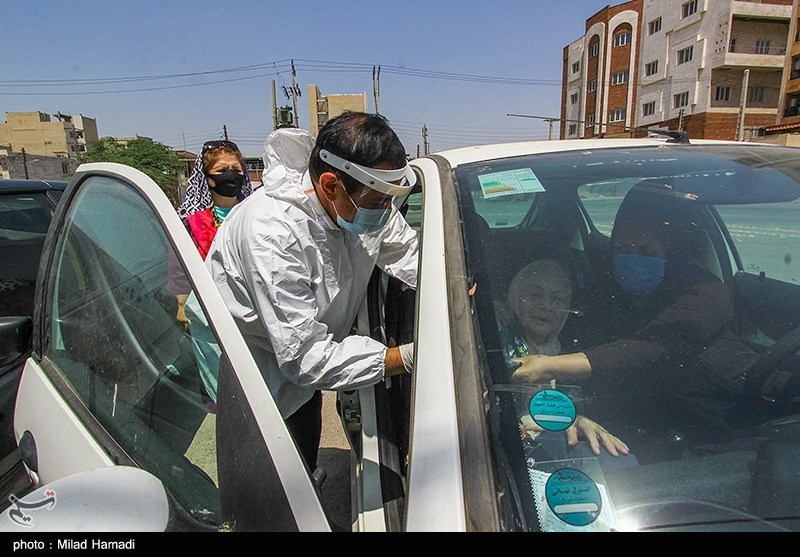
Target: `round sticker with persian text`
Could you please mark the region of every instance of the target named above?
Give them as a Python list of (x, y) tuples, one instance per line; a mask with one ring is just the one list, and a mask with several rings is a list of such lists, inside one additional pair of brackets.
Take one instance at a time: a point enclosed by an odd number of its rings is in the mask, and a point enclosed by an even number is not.
[(529, 405), (529, 412), (531, 417), (537, 425), (548, 431), (563, 431), (572, 425), (576, 418), (576, 409), (575, 405), (569, 396), (559, 390), (551, 389), (545, 389), (535, 394), (531, 399)]
[(587, 526), (597, 519), (602, 509), (602, 497), (599, 489), (593, 480), (586, 474), (576, 469), (566, 468), (552, 473), (545, 484), (545, 496), (548, 506), (559, 519), (572, 526)]

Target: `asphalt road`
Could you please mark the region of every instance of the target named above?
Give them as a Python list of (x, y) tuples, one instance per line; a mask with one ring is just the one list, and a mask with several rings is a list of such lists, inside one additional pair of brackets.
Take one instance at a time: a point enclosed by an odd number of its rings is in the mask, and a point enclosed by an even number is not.
[(318, 461), (318, 466), (324, 468), (327, 473), (327, 478), (321, 487), (321, 494), (322, 504), (327, 514), (333, 530), (340, 532), (352, 532), (351, 514), (350, 483), (350, 448), (339, 417), (335, 409), (336, 393), (331, 391), (323, 391), (323, 424)]

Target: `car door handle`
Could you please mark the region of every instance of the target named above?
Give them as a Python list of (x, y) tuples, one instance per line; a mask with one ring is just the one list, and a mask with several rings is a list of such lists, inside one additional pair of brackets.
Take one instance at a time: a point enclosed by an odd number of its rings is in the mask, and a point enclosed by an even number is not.
[(33, 434), (27, 429), (20, 438), (18, 445), (21, 457), (23, 462), (30, 471), (38, 474), (38, 455), (35, 440)]

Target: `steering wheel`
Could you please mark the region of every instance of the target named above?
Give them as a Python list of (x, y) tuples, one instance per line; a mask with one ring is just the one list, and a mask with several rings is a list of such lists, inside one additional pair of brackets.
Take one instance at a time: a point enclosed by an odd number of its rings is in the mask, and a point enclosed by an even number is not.
[(789, 356), (800, 350), (800, 326), (797, 326), (764, 351), (759, 357), (750, 369), (746, 372), (745, 389), (746, 395), (756, 398), (761, 396), (761, 391), (767, 380), (781, 362)]

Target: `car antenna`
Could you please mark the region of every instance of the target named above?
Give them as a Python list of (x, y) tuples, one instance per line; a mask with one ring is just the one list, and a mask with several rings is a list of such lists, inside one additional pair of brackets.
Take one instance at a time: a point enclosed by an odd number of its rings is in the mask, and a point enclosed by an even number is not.
[(653, 134), (667, 136), (671, 138), (668, 142), (671, 143), (690, 144), (688, 133), (682, 130), (657, 129), (653, 128), (635, 128), (638, 129), (646, 129), (647, 132)]
[[(598, 122), (594, 122), (593, 125), (615, 127), (619, 127), (624, 128), (624, 131), (633, 130), (639, 130), (658, 135), (671, 137), (668, 141), (669, 143), (690, 144), (688, 133), (682, 130), (672, 130), (659, 128), (631, 127), (622, 124)], [(540, 119), (550, 123), (558, 121), (562, 121), (570, 123), (586, 124), (588, 121), (557, 118), (518, 114), (506, 114), (510, 117), (518, 117)]]

